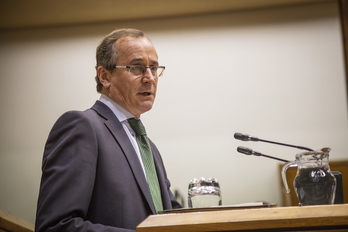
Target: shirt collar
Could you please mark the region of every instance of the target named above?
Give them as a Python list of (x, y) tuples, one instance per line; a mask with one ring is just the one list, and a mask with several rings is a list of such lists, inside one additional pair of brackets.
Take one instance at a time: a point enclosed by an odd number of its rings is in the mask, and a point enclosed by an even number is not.
[(131, 118), (136, 117), (121, 106), (117, 103), (107, 96), (103, 94), (101, 94), (99, 101), (100, 101), (109, 107), (115, 115), (119, 120), (121, 122), (125, 121), (129, 118)]

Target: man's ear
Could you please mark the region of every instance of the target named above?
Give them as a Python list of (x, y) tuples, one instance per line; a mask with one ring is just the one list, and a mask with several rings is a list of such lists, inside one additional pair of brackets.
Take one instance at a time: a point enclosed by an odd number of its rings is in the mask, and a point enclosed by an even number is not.
[(97, 69), (97, 72), (99, 80), (105, 89), (108, 89), (110, 87), (111, 83), (110, 74), (112, 74), (108, 70), (101, 66), (100, 65)]

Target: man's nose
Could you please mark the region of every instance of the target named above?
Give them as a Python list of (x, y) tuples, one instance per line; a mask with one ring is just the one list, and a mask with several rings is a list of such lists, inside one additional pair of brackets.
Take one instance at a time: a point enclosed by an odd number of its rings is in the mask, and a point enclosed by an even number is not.
[(142, 79), (146, 82), (156, 81), (155, 80), (156, 76), (153, 75), (150, 68), (148, 67), (147, 66), (143, 75), (145, 77)]

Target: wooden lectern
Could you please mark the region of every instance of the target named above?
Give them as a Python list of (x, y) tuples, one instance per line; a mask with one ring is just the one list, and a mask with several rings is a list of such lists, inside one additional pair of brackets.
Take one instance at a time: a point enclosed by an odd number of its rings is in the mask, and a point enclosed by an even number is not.
[(335, 205), (307, 206), (282, 207), (262, 208), (237, 209), (229, 210), (221, 210), (217, 209), (212, 211), (188, 212), (183, 211), (179, 213), (172, 213), (156, 215), (152, 215), (137, 226), (137, 232), (178, 232), (229, 231), (320, 231), (348, 231), (348, 204), (339, 204)]
[(10, 214), (10, 213), (0, 210), (0, 232), (34, 232), (34, 225), (22, 219)]

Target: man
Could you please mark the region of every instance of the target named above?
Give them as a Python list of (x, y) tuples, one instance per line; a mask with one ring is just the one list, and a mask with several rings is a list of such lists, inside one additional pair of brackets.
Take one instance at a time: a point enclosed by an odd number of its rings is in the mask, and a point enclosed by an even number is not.
[[(138, 122), (141, 114), (147, 112), (152, 108), (156, 95), (158, 77), (162, 75), (164, 67), (159, 65), (157, 53), (154, 47), (141, 31), (133, 29), (123, 29), (114, 31), (105, 37), (97, 49), (97, 60), (96, 71), (97, 91), (101, 93), (101, 97), (92, 108), (82, 112), (78, 111), (67, 112), (60, 117), (53, 127), (46, 144), (43, 158), (42, 175), (35, 228), (37, 232), (49, 231), (66, 232), (82, 231), (87, 232), (100, 231), (117, 232), (134, 231), (137, 225), (149, 215), (165, 209), (180, 208), (181, 206), (175, 199), (169, 188), (170, 184), (159, 152), (154, 144), (145, 137), (145, 142), (149, 145), (150, 161), (144, 160), (143, 153), (143, 145), (139, 145), (137, 129), (132, 129), (131, 120)], [(154, 164), (152, 171), (148, 171), (148, 162)]]

